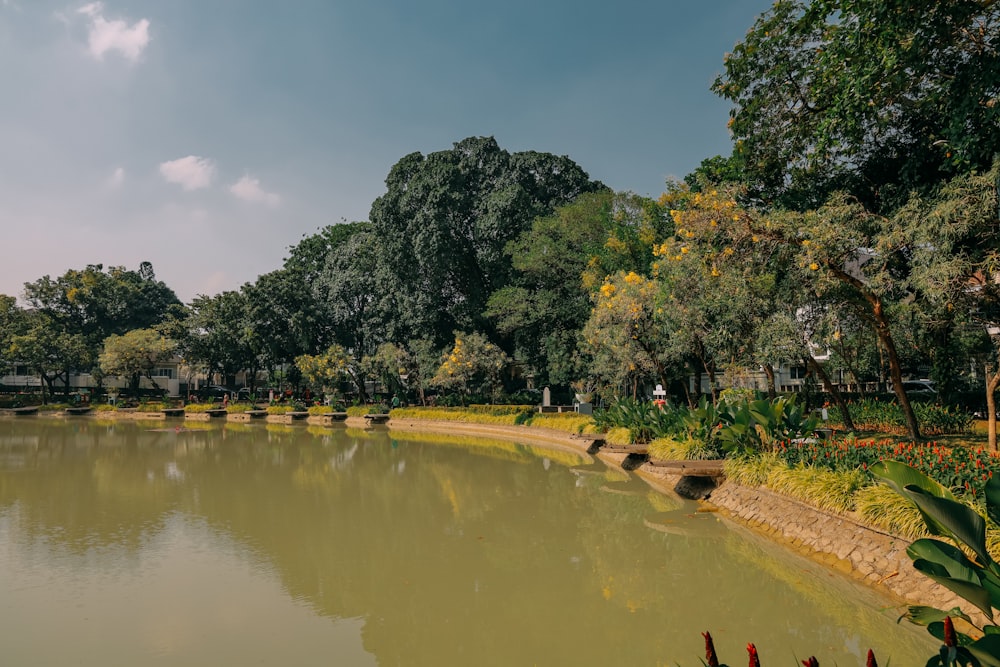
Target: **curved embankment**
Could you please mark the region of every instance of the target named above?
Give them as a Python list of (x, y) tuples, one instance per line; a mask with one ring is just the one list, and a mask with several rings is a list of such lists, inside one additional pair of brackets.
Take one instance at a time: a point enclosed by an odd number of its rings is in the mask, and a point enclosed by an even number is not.
[[(978, 621), (985, 620), (969, 604), (915, 570), (905, 551), (910, 541), (863, 525), (848, 517), (831, 514), (764, 488), (752, 488), (725, 481), (702, 503), (706, 510), (716, 511), (722, 516), (764, 534), (774, 541), (908, 604), (923, 604), (945, 609), (961, 606)], [(555, 430), (525, 426), (486, 425), (448, 421), (390, 420), (388, 430), (435, 431), (518, 439), (585, 452), (593, 441)], [(683, 478), (662, 467), (652, 466), (647, 463), (632, 471), (661, 492), (672, 493)], [(596, 456), (610, 465), (621, 465), (626, 457), (624, 453), (602, 452), (598, 450)]]

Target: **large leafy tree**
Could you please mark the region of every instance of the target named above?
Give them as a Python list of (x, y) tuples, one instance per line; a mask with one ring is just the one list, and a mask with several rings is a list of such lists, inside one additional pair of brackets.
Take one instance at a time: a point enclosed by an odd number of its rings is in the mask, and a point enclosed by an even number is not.
[(577, 346), (580, 332), (590, 315), (591, 295), (602, 283), (605, 276), (621, 271), (648, 273), (652, 259), (652, 244), (667, 232), (670, 224), (662, 206), (652, 200), (629, 193), (602, 191), (582, 195), (573, 202), (560, 207), (551, 215), (537, 218), (530, 228), (507, 246), (516, 274), (513, 283), (491, 294), (487, 312), (501, 334), (512, 340), (516, 358), (533, 369), (540, 384), (568, 384), (579, 377)]
[(150, 327), (183, 313), (183, 306), (172, 290), (162, 281), (157, 280), (151, 264), (144, 261), (136, 271), (117, 266), (106, 269), (100, 264), (88, 265), (84, 270), (70, 270), (55, 279), (45, 276), (24, 286), (24, 298), (30, 306), (46, 315), (68, 334), (82, 336), (95, 360), (105, 339), (112, 334), (120, 335), (133, 329)]
[(24, 322), (24, 311), (18, 307), (16, 298), (0, 293), (0, 370), (4, 369), (6, 365), (12, 362), (10, 346), (12, 337), (18, 333)]
[(212, 297), (200, 295), (192, 301), (187, 322), (188, 329), (184, 340), (185, 356), (189, 363), (210, 373), (218, 372), (225, 378), (226, 386), (232, 386), (239, 371), (247, 371), (252, 383), (257, 371), (263, 369), (263, 351), (261, 340), (249, 315), (249, 307), (246, 293), (239, 291), (226, 291)]
[(378, 284), (376, 275), (379, 240), (366, 224), (356, 228), (354, 233), (330, 250), (315, 283), (316, 306), (329, 326), (330, 336), (334, 341), (352, 353), (357, 363), (366, 355), (373, 354), (384, 339), (384, 331), (380, 324)]
[(387, 192), (373, 203), (370, 219), (379, 242), (379, 294), (383, 301), (379, 308), (388, 314), (388, 339), (395, 342), (427, 336), (443, 347), (456, 329), (487, 332), (501, 343), (484, 313), (489, 295), (510, 283), (512, 270), (509, 257), (503, 252), (506, 244), (528, 229), (534, 217), (545, 215), (583, 193), (603, 189), (569, 158), (535, 152), (510, 153), (500, 148), (493, 138), (474, 137), (456, 143), (452, 149), (424, 155), (416, 153), (405, 156), (393, 166), (386, 180)]
[(947, 321), (952, 321), (951, 313), (957, 312), (977, 325), (977, 333), (982, 337), (988, 333), (993, 345), (987, 366), (986, 389), (989, 443), (992, 450), (997, 451), (997, 439), (995, 394), (1000, 385), (1000, 194), (1000, 161), (990, 171), (970, 174), (952, 179), (935, 192), (921, 197), (915, 196), (892, 220), (897, 237), (910, 241), (914, 269), (910, 277), (913, 290), (942, 311)]
[(89, 368), (95, 360), (90, 347), (82, 334), (69, 332), (44, 311), (32, 310), (25, 313), (25, 319), (18, 332), (11, 336), (9, 343), (9, 353), (12, 358), (32, 369), (44, 382), (42, 397), (45, 404), (54, 393), (55, 382), (62, 380), (65, 395), (69, 393), (69, 375), (72, 370), (83, 368)]
[(848, 190), (876, 212), (887, 213), (904, 201), (910, 191), (936, 185), (941, 179), (976, 168), (988, 168), (1000, 145), (1000, 5), (994, 0), (950, 0), (946, 2), (915, 2), (900, 0), (778, 0), (754, 25), (725, 61), (725, 71), (715, 82), (712, 90), (734, 103), (730, 126), (737, 142), (735, 157), (755, 193), (801, 209), (820, 205), (833, 189)]
[(655, 378), (665, 385), (669, 382), (670, 347), (665, 330), (660, 326), (663, 310), (658, 305), (659, 282), (630, 271), (608, 276), (595, 294), (591, 314), (582, 332), (583, 348), (588, 357), (589, 374), (598, 385), (614, 392), (637, 394), (639, 386), (648, 378)]

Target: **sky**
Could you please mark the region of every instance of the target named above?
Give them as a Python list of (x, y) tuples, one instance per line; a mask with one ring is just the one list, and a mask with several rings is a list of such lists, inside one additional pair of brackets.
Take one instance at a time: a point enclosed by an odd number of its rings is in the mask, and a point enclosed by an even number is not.
[(658, 197), (668, 178), (682, 178), (706, 158), (732, 151), (726, 124), (730, 105), (709, 91), (725, 57), (770, 3), (757, 0), (618, 0), (508, 0), (502, 3), (471, 0), (117, 0), (69, 3), (44, 0), (0, 0), (0, 293), (20, 297), (24, 283), (97, 264), (135, 269), (146, 260), (183, 301), (236, 288), (282, 266), (289, 247), (333, 223), (366, 220), (392, 166), (405, 155), (446, 150), (467, 136), (492, 136), (509, 152), (531, 150), (569, 156), (591, 176), (618, 190)]

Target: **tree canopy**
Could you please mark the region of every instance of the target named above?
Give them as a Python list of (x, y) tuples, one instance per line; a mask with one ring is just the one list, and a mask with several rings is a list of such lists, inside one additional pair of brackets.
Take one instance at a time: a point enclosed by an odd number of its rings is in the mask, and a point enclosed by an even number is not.
[(833, 189), (849, 190), (877, 212), (885, 212), (903, 203), (911, 190), (932, 187), (943, 179), (977, 168), (988, 168), (1000, 145), (1000, 5), (992, 0), (951, 0), (947, 2), (910, 2), (875, 0), (778, 0), (754, 25), (725, 61), (725, 72), (716, 79), (712, 90), (734, 103), (730, 124), (736, 143), (735, 154), (754, 194), (800, 209), (821, 204)]
[(545, 215), (583, 193), (604, 189), (569, 158), (535, 152), (508, 153), (491, 137), (471, 137), (456, 143), (452, 149), (428, 154), (413, 153), (396, 162), (386, 180), (387, 192), (373, 203), (370, 219), (380, 245), (378, 278), (386, 312), (389, 340), (401, 341), (426, 335), (442, 346), (456, 329), (485, 331), (496, 337), (484, 313), (490, 294), (510, 283), (512, 271), (504, 246), (530, 227), (533, 218)]

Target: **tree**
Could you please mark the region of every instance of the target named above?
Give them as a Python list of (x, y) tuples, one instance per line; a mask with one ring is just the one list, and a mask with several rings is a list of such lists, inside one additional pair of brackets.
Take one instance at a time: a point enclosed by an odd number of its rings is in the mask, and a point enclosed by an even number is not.
[(47, 276), (25, 285), (24, 298), (32, 308), (44, 313), (68, 333), (81, 335), (90, 349), (91, 357), (96, 360), (104, 340), (112, 334), (120, 335), (133, 329), (151, 327), (171, 317), (183, 317), (183, 306), (172, 290), (156, 278), (151, 264), (143, 262), (137, 272), (118, 266), (105, 270), (101, 264), (89, 265), (84, 270), (70, 270), (55, 280)]
[(334, 344), (321, 354), (315, 355), (302, 355), (296, 358), (295, 365), (308, 383), (336, 391), (341, 381), (348, 380), (354, 383), (362, 401), (366, 400), (365, 377), (358, 363), (348, 351), (338, 344)]
[(227, 386), (234, 384), (236, 373), (246, 370), (252, 379), (258, 370), (263, 367), (261, 339), (256, 336), (254, 323), (248, 317), (249, 310), (246, 294), (236, 291), (225, 291), (213, 297), (199, 295), (191, 303), (184, 346), (186, 360), (193, 365), (199, 365), (210, 373), (218, 372), (222, 375)]
[(378, 239), (366, 224), (329, 251), (324, 264), (315, 281), (314, 295), (317, 307), (330, 328), (330, 335), (335, 342), (348, 350), (358, 362), (365, 356), (375, 352), (379, 343), (384, 340), (384, 331), (380, 325), (378, 284), (376, 276), (377, 266)]
[(489, 299), (487, 312), (500, 334), (511, 340), (516, 359), (525, 363), (534, 371), (539, 385), (568, 384), (579, 377), (582, 369), (577, 368), (579, 335), (590, 314), (591, 296), (607, 275), (620, 271), (648, 273), (652, 259), (651, 245), (666, 232), (669, 222), (662, 207), (652, 200), (632, 194), (604, 190), (582, 195), (571, 203), (558, 207), (552, 215), (537, 218), (529, 229), (506, 247), (516, 273), (510, 285), (494, 292)]
[(957, 177), (946, 183), (934, 194), (913, 197), (893, 218), (894, 231), (899, 238), (908, 240), (914, 257), (911, 287), (933, 304), (941, 305), (946, 313), (957, 311), (966, 315), (977, 324), (981, 337), (989, 333), (993, 349), (990, 361), (987, 365), (986, 392), (989, 446), (997, 452), (996, 406), (995, 393), (1000, 384), (1000, 247), (1000, 160), (990, 170)]
[(511, 283), (512, 271), (509, 257), (504, 254), (505, 245), (527, 229), (534, 218), (547, 214), (583, 193), (603, 189), (569, 158), (534, 152), (509, 153), (499, 147), (493, 138), (466, 138), (451, 149), (429, 154), (412, 153), (395, 164), (386, 179), (387, 192), (373, 203), (370, 218), (379, 246), (378, 292), (383, 301), (379, 309), (386, 314), (386, 340), (395, 342), (426, 337), (443, 347), (456, 329), (483, 331), (501, 343), (484, 313), (489, 295)]
[(131, 391), (136, 392), (139, 388), (142, 376), (150, 380), (154, 389), (160, 389), (152, 375), (154, 369), (171, 360), (177, 345), (154, 329), (135, 329), (120, 336), (113, 334), (104, 341), (104, 349), (99, 358), (100, 369), (106, 375), (118, 376), (127, 380)]
[(476, 333), (468, 334), (456, 332), (452, 350), (443, 360), (430, 384), (443, 388), (457, 391), (464, 397), (470, 394), (481, 393), (496, 394), (500, 387), (502, 373), (510, 360), (499, 347), (488, 341), (484, 335)]
[(737, 145), (734, 154), (754, 194), (801, 209), (818, 207), (835, 190), (847, 190), (873, 211), (886, 214), (904, 202), (910, 191), (935, 187), (940, 180), (978, 168), (987, 170), (1000, 145), (1000, 4), (992, 0), (952, 0), (948, 2), (885, 2), (881, 0), (778, 0), (754, 25), (725, 61), (725, 72), (715, 80), (713, 91), (734, 103), (730, 124)]
[(769, 214), (747, 211), (723, 219), (733, 243), (766, 243), (780, 246), (790, 253), (788, 265), (795, 272), (790, 282), (831, 309), (851, 308), (871, 326), (884, 353), (894, 393), (905, 417), (910, 436), (919, 440), (919, 427), (908, 397), (903, 388), (902, 368), (890, 305), (906, 296), (910, 243), (892, 232), (889, 218), (871, 213), (856, 200), (846, 195), (837, 195), (820, 208), (802, 213), (776, 211)]
[(82, 334), (68, 332), (48, 314), (35, 310), (25, 313), (25, 322), (20, 333), (16, 333), (10, 338), (9, 351), (11, 358), (30, 367), (44, 382), (42, 395), (43, 403), (47, 403), (47, 396), (54, 396), (54, 383), (61, 378), (64, 382), (64, 394), (69, 395), (69, 375), (71, 371), (82, 368), (88, 368), (94, 361), (87, 341)]
[(362, 359), (361, 365), (367, 377), (376, 378), (381, 382), (386, 391), (397, 395), (405, 392), (410, 375), (414, 368), (415, 362), (411, 354), (404, 348), (391, 343), (382, 343), (374, 354), (366, 356)]
[(2, 294), (0, 294), (0, 371), (13, 360), (10, 355), (11, 338), (22, 328), (24, 318), (24, 311), (18, 307), (16, 298)]
[(633, 272), (620, 272), (607, 277), (594, 297), (593, 309), (582, 333), (584, 350), (588, 353), (590, 373), (605, 387), (611, 387), (617, 392), (626, 387), (634, 397), (637, 393), (639, 384), (648, 377), (657, 377), (665, 386), (669, 379), (668, 368), (669, 346), (660, 323), (664, 311), (659, 306), (657, 296), (661, 288), (660, 283)]

